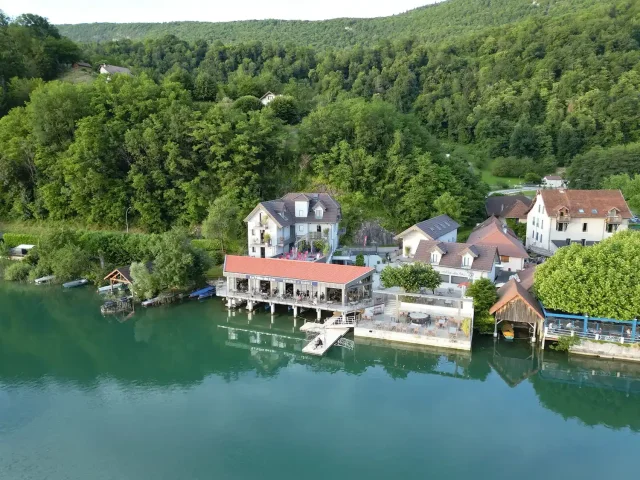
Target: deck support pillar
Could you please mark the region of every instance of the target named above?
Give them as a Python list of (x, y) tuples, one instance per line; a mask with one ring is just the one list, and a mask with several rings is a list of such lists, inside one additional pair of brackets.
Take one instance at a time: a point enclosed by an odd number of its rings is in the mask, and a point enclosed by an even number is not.
[(317, 320), (320, 321), (321, 319), (321, 309), (320, 308), (316, 309), (317, 311)]
[(275, 303), (271, 303), (270, 306), (270, 312), (272, 316), (275, 314)]
[(498, 334), (497, 333), (497, 322), (498, 324), (497, 318), (495, 319), (494, 330), (493, 337), (496, 338), (497, 338)]
[(297, 306), (293, 306), (293, 312), (294, 318), (297, 317), (298, 313), (298, 308)]
[(229, 296), (227, 299), (227, 306), (230, 310), (232, 304), (232, 300)]
[(247, 304), (247, 310), (251, 312), (252, 311), (253, 311), (254, 304), (253, 301), (248, 301)]
[(536, 333), (537, 327), (537, 323), (536, 321), (533, 325), (533, 332), (530, 340), (532, 344), (534, 344), (536, 340)]

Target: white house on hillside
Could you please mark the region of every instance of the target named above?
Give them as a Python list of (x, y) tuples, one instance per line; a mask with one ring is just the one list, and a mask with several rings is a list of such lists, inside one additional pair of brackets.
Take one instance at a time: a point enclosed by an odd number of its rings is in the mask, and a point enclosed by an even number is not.
[(272, 101), (280, 95), (275, 94), (269, 91), (264, 95), (260, 98), (260, 102), (265, 106), (272, 102)]
[(324, 193), (290, 193), (279, 199), (260, 202), (245, 219), (248, 230), (248, 246), (249, 256), (256, 257), (273, 257), (288, 253), (303, 240), (310, 244), (316, 240), (322, 240), (327, 244), (330, 251), (336, 250), (338, 244), (339, 222), (341, 218), (341, 209), (339, 203), (328, 194)]
[(552, 255), (558, 248), (574, 243), (585, 245), (592, 245), (609, 237), (619, 230), (627, 229), (632, 214), (620, 190), (582, 190), (552, 189), (538, 191), (527, 217), (527, 225), (526, 246), (533, 251), (545, 255)]
[(115, 74), (121, 74), (132, 75), (130, 69), (123, 67), (105, 64), (101, 64), (99, 70), (100, 74), (104, 74), (108, 75)]
[(442, 285), (446, 287), (457, 286), (463, 283), (470, 283), (481, 278), (487, 278), (494, 283), (497, 273), (496, 268), (500, 262), (496, 246), (464, 244), (466, 243), (450, 243), (422, 240), (418, 244), (413, 260), (429, 264), (440, 274)]
[(419, 244), (422, 240), (444, 242), (455, 242), (457, 239), (457, 231), (459, 224), (446, 215), (442, 215), (417, 223), (394, 237), (395, 240), (402, 240), (402, 253), (406, 258), (414, 255)]
[(566, 183), (561, 176), (555, 175), (548, 175), (542, 178), (542, 186), (546, 188), (562, 188), (566, 187)]

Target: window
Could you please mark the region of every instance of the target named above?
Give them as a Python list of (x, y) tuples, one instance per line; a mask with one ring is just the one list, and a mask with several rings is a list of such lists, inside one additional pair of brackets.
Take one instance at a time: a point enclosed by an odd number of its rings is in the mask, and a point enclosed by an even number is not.
[(542, 207), (541, 203), (538, 207), (538, 213), (541, 213), (542, 211)]
[(566, 240), (566, 245), (570, 245), (571, 244), (571, 240), (572, 239), (568, 238)]
[(317, 230), (315, 230), (319, 233), (323, 232), (322, 231), (322, 229), (321, 225), (317, 225)]
[(536, 232), (535, 236), (535, 240), (538, 241), (538, 233)]
[(535, 235), (534, 231), (532, 231), (531, 234), (531, 238), (533, 239)]
[(540, 241), (542, 244), (543, 240), (543, 235), (540, 235)]
[(585, 223), (583, 223), (582, 230), (583, 232), (587, 232), (588, 225), (585, 221)]
[(252, 247), (252, 253), (255, 253), (256, 249), (255, 251), (255, 247)]
[(543, 227), (543, 221), (541, 218), (540, 226), (541, 230)]
[(562, 232), (567, 230), (568, 223), (564, 223), (558, 222), (556, 225), (556, 231)]
[(608, 233), (612, 233), (616, 232), (618, 228), (618, 224), (614, 224), (608, 223), (610, 224), (607, 224), (606, 230)]
[(470, 259), (469, 255), (464, 255), (463, 258), (463, 266), (465, 267), (469, 267), (470, 265)]
[(437, 252), (432, 252), (431, 255), (431, 263), (436, 264), (440, 263), (439, 262), (439, 256)]
[(510, 257), (508, 256), (501, 255), (500, 257), (500, 261), (503, 263), (508, 263), (510, 261)]
[(304, 227), (303, 225), (299, 225), (298, 230), (300, 231), (298, 232), (302, 232), (304, 231)]
[(321, 219), (323, 216), (323, 210), (320, 208), (319, 208), (315, 210), (315, 218), (317, 219)]
[(578, 213), (584, 213), (584, 209), (582, 208), (581, 207), (578, 211), (580, 212)]
[(584, 239), (581, 240), (581, 245), (584, 246), (586, 245), (586, 240)]
[(304, 217), (305, 215), (304, 216), (304, 212), (303, 210), (299, 210), (298, 215), (298, 217)]

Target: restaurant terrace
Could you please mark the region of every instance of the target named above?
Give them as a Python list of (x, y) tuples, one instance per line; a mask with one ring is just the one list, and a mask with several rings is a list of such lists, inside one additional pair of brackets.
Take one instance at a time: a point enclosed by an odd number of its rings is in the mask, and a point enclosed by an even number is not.
[(248, 310), (253, 310), (258, 303), (265, 303), (269, 305), (273, 314), (276, 305), (286, 305), (292, 307), (295, 317), (301, 308), (315, 309), (319, 320), (323, 311), (337, 312), (345, 318), (349, 315), (358, 313), (364, 309), (374, 305), (373, 290), (372, 285), (375, 268), (338, 265), (272, 258), (261, 258), (227, 255), (225, 259), (223, 274), (226, 279), (226, 286), (218, 289), (217, 295), (225, 298), (229, 307), (246, 302)]

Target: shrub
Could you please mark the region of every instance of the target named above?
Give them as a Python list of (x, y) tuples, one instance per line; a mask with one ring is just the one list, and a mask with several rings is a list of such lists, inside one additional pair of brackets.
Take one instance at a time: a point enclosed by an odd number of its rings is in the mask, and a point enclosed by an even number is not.
[(39, 241), (39, 236), (35, 235), (28, 234), (10, 233), (4, 233), (3, 237), (5, 245), (9, 248), (12, 248), (22, 244), (38, 245)]
[(358, 266), (365, 266), (365, 261), (364, 256), (363, 254), (359, 254), (356, 256), (355, 265)]
[(21, 261), (19, 261), (8, 266), (4, 271), (4, 279), (8, 281), (27, 281), (30, 272), (33, 267), (29, 264)]
[(550, 348), (557, 351), (569, 351), (572, 346), (581, 344), (581, 339), (576, 336), (562, 336), (558, 338), (558, 339), (555, 345), (551, 345)]
[(530, 172), (524, 175), (524, 182), (528, 184), (533, 184), (538, 185), (542, 182), (542, 178), (539, 174), (532, 172)]

